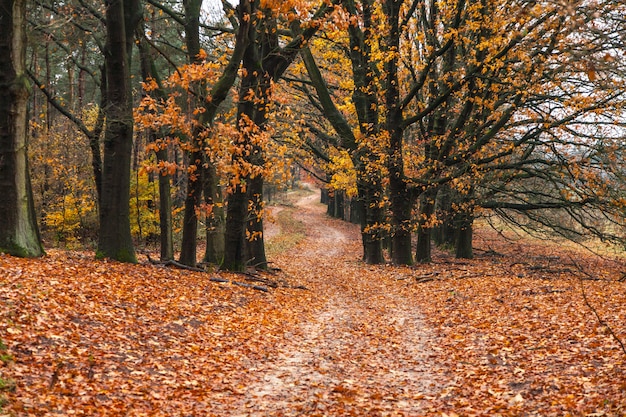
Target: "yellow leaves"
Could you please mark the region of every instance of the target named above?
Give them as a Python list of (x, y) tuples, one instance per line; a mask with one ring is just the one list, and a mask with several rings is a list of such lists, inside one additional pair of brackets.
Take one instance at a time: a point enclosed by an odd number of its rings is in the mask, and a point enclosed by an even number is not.
[(356, 172), (349, 153), (344, 150), (332, 150), (333, 154), (331, 156), (331, 162), (327, 164), (326, 171), (332, 175), (329, 187), (334, 190), (344, 190), (349, 197), (357, 196), (356, 179)]

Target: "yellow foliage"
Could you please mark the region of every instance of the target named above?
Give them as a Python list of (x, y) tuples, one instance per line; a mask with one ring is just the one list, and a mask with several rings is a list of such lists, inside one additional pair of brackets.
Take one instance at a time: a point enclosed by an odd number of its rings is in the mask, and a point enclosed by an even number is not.
[(131, 183), (130, 217), (131, 229), (131, 233), (135, 236), (141, 239), (150, 236), (158, 236), (160, 232), (159, 225), (158, 194), (158, 185), (156, 180), (152, 181), (149, 175), (144, 169), (139, 172), (134, 174)]
[(328, 171), (332, 173), (331, 182), (330, 180), (329, 188), (335, 190), (344, 190), (349, 197), (353, 197), (357, 195), (356, 179), (356, 171), (352, 161), (348, 152), (344, 150), (335, 151), (335, 154), (331, 156), (331, 161), (328, 165)]

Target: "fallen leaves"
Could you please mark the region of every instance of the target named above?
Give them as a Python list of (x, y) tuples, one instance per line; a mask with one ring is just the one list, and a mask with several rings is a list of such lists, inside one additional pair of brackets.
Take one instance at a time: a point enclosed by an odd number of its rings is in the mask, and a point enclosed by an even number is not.
[[(277, 278), (290, 284), (263, 292), (231, 284), (242, 277), (223, 274), (224, 282), (212, 282), (211, 275), (150, 265), (130, 265), (92, 260), (94, 254), (51, 250), (45, 259), (20, 259), (0, 255), (0, 336), (7, 348), (1, 351), (0, 381), (15, 381), (14, 389), (2, 392), (7, 401), (2, 412), (18, 416), (73, 415), (131, 416), (291, 415), (469, 416), (473, 415), (528, 416), (594, 415), (619, 416), (626, 414), (625, 356), (607, 326), (622, 340), (626, 339), (626, 292), (617, 270), (604, 261), (577, 254), (577, 263), (590, 273), (581, 284), (603, 323), (586, 307), (580, 291), (581, 278), (560, 247), (495, 242), (484, 232), (478, 233), (477, 246), (497, 249), (471, 261), (456, 261), (437, 251), (435, 263), (408, 268), (363, 265), (359, 260), (358, 230), (354, 226), (323, 218), (323, 210), (313, 204), (314, 196), (303, 202), (301, 209), (287, 208), (290, 222), (301, 222), (297, 233), (306, 233), (306, 239), (273, 256), (283, 271)], [(303, 284), (308, 290), (294, 289)]]

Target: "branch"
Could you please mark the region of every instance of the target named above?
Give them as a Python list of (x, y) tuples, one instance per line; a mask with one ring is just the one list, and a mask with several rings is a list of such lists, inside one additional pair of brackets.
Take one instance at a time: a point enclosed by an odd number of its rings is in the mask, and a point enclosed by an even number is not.
[(31, 80), (37, 85), (40, 90), (46, 97), (49, 103), (55, 108), (62, 114), (75, 124), (89, 139), (94, 135), (94, 132), (87, 127), (82, 120), (77, 117), (68, 110), (67, 107), (63, 106), (46, 87), (43, 83), (38, 80), (34, 73), (33, 73), (28, 69), (26, 69), (28, 75)]
[[(581, 276), (579, 276), (579, 279), (581, 287), (581, 291), (584, 301), (587, 306), (594, 314), (599, 323), (605, 327), (620, 346), (626, 356), (626, 346), (616, 334), (606, 321), (602, 319), (596, 309), (592, 306), (587, 297), (586, 294), (583, 281)], [(584, 270), (574, 259), (570, 257), (570, 259), (572, 262), (583, 275), (592, 276)]]

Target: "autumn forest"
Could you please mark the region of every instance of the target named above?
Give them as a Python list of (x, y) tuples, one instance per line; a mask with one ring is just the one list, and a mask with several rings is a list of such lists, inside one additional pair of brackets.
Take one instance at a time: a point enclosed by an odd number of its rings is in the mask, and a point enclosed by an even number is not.
[(0, 417), (64, 415), (151, 416), (626, 416), (626, 4), (619, 0), (238, 0), (0, 0)]

